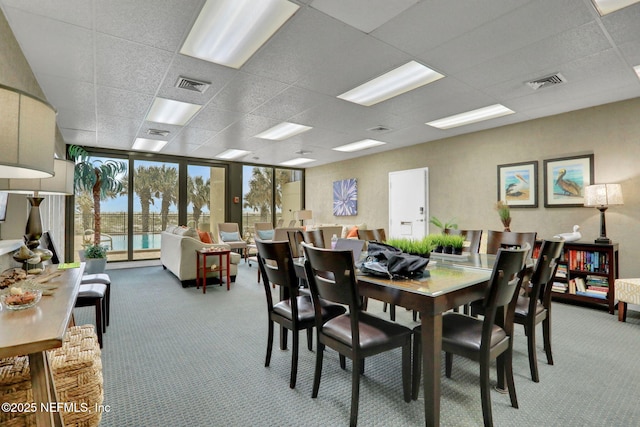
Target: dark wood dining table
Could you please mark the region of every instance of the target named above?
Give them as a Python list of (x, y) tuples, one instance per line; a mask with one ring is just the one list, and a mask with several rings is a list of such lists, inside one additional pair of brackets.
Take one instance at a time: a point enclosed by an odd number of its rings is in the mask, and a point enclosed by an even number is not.
[(440, 425), (440, 397), (442, 334), (442, 314), (448, 310), (483, 298), (491, 275), (491, 269), (487, 264), (493, 265), (492, 255), (484, 255), (484, 260), (475, 255), (469, 257), (451, 258), (447, 260), (432, 259), (427, 268), (428, 276), (412, 280), (394, 280), (364, 275), (357, 275), (359, 293), (363, 296), (404, 307), (420, 313), (422, 347), (422, 354), (425, 413), (425, 426), (436, 426)]
[[(12, 311), (5, 308), (0, 309), (0, 358), (24, 355), (28, 355), (31, 377), (34, 405), (33, 409), (36, 414), (36, 426), (43, 426), (62, 425), (60, 412), (42, 410), (51, 402), (56, 402), (55, 389), (46, 351), (54, 348), (61, 347), (67, 328), (71, 320), (84, 268), (84, 262), (78, 268), (74, 268), (63, 271), (45, 284), (57, 286), (52, 296), (44, 296), (36, 306), (21, 311)], [(54, 270), (58, 266), (50, 265)]]

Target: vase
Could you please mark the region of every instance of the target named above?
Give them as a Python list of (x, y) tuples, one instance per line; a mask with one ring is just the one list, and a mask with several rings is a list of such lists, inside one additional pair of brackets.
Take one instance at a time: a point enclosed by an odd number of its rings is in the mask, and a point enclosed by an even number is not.
[(511, 219), (509, 218), (510, 219), (502, 220), (502, 221), (504, 228), (503, 232), (504, 231), (507, 232), (511, 232), (510, 227)]

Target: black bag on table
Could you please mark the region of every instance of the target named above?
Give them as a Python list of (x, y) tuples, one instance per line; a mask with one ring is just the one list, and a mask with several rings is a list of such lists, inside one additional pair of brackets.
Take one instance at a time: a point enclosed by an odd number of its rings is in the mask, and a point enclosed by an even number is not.
[(399, 249), (393, 246), (378, 242), (370, 241), (368, 247), (368, 256), (366, 261), (360, 266), (360, 270), (365, 274), (390, 278), (388, 279), (401, 278), (416, 278), (422, 276), (428, 263), (429, 259), (414, 255), (404, 253)]

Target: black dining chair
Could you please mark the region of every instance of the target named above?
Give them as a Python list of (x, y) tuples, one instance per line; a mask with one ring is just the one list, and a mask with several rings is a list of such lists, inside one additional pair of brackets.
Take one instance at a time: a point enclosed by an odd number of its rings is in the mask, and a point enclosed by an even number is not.
[(537, 233), (535, 232), (519, 232), (497, 231), (489, 230), (487, 233), (487, 243), (486, 254), (496, 254), (500, 248), (520, 248), (527, 244), (529, 245), (529, 251), (528, 256), (530, 256), (535, 244)]
[(527, 337), (529, 361), (531, 375), (533, 382), (539, 382), (539, 375), (537, 365), (536, 340), (536, 325), (542, 322), (544, 348), (549, 366), (554, 364), (551, 349), (551, 291), (553, 279), (555, 275), (558, 261), (562, 255), (564, 241), (556, 240), (545, 240), (542, 244), (533, 275), (528, 286), (524, 286), (524, 294), (518, 296), (514, 316), (514, 323), (523, 325)]
[[(442, 349), (445, 353), (445, 375), (451, 379), (453, 353), (480, 362), (480, 384), (484, 426), (493, 426), (492, 417), (489, 376), (491, 360), (498, 359), (503, 361), (511, 404), (514, 408), (518, 407), (513, 375), (512, 358), (513, 334), (513, 319), (516, 300), (515, 295), (520, 283), (519, 274), (523, 269), (529, 248), (521, 249), (499, 249), (483, 304), (485, 315), (483, 320), (464, 314), (449, 311), (442, 316)], [(418, 397), (421, 373), (421, 354), (420, 325), (414, 329), (413, 378), (412, 388), (414, 401)], [(503, 315), (505, 307), (504, 322), (495, 320)]]
[[(307, 329), (308, 347), (312, 351), (312, 328), (316, 325), (314, 308), (310, 296), (299, 295), (298, 288), (298, 282), (295, 271), (288, 241), (277, 241), (269, 242), (256, 240), (258, 263), (263, 279), (263, 284), (266, 296), (268, 316), (268, 334), (265, 367), (269, 367), (272, 353), (274, 330), (274, 322), (285, 328), (280, 331), (285, 334), (291, 329), (293, 337), (290, 382), (290, 388), (295, 388), (297, 374), (298, 356), (298, 331)], [(321, 318), (327, 320), (343, 314), (346, 310), (344, 306), (318, 301)], [(275, 284), (281, 287), (282, 300), (274, 305), (270, 284)]]
[[(317, 337), (316, 363), (312, 398), (318, 397), (325, 346), (339, 352), (342, 369), (346, 368), (345, 357), (352, 359), (352, 386), (350, 420), (350, 426), (356, 426), (358, 416), (360, 375), (364, 372), (364, 359), (368, 357), (397, 348), (402, 348), (402, 375), (404, 398), (407, 403), (411, 400), (410, 384), (411, 358), (411, 330), (406, 327), (380, 318), (363, 311), (363, 303), (358, 291), (353, 256), (351, 250), (336, 250), (316, 248), (304, 245), (306, 257), (305, 268), (315, 309)], [(322, 314), (319, 303), (321, 299), (349, 306), (349, 312), (326, 321)]]
[(482, 230), (474, 230), (454, 229), (446, 228), (443, 230), (444, 234), (455, 235), (459, 235), (465, 238), (465, 245), (463, 248), (463, 252), (474, 253), (479, 253), (479, 251), (482, 235)]

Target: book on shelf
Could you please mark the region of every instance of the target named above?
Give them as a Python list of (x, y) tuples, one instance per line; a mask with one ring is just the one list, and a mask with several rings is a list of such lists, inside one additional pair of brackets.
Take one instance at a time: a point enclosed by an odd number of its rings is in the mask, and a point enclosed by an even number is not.
[(605, 294), (587, 291), (577, 291), (576, 294), (577, 295), (585, 296), (595, 298), (602, 299), (606, 299), (607, 297), (606, 292)]
[(576, 286), (575, 279), (571, 279), (570, 281), (569, 279), (568, 285), (569, 293), (572, 294), (576, 294)]
[(588, 291), (592, 291), (603, 292), (606, 294), (609, 290), (609, 288), (604, 286), (602, 286), (588, 285), (587, 288)]
[(581, 277), (577, 277), (573, 280), (575, 281), (576, 289), (577, 291), (581, 292), (585, 292), (586, 290), (586, 285), (584, 279)]
[(553, 292), (566, 293), (567, 289), (568, 289), (568, 285), (567, 283), (557, 282), (553, 282), (552, 287), (552, 289), (551, 289)]
[(556, 275), (555, 276), (559, 278), (566, 278), (567, 276), (567, 265), (565, 264), (559, 264), (556, 271)]

